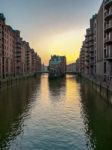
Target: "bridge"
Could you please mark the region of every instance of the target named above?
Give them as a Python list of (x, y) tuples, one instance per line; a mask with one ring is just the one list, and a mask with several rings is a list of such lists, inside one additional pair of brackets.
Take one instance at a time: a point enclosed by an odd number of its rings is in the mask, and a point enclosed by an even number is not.
[[(78, 72), (66, 71), (66, 74), (76, 75), (80, 73)], [(49, 71), (41, 71), (40, 73), (44, 74), (45, 73), (49, 73)]]
[(72, 71), (66, 71), (66, 74), (72, 74), (76, 75), (80, 73), (78, 72), (74, 71), (76, 72)]

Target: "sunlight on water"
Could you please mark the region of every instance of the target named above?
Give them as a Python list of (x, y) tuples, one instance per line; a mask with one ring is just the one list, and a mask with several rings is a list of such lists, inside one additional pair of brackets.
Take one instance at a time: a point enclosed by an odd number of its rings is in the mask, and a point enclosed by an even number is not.
[(28, 80), (22, 81), (13, 87), (1, 91), (0, 96), (0, 149), (7, 150), (70, 150), (110, 150), (112, 147), (112, 108), (107, 105), (97, 93), (91, 89), (91, 87), (84, 82), (71, 75), (67, 75), (66, 78), (54, 80), (49, 80), (46, 74), (37, 78)]

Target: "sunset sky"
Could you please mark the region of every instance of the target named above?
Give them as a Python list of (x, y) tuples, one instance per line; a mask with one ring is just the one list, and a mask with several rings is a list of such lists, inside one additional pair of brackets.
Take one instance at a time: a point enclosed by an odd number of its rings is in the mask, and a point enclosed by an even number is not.
[(89, 20), (92, 15), (97, 12), (99, 8), (102, 1), (103, 0), (0, 0), (0, 12), (5, 14), (7, 24), (11, 25), (14, 29), (17, 29), (21, 31), (21, 35), (24, 39), (25, 40), (29, 42), (31, 47), (35, 49), (41, 57), (43, 63), (47, 64), (50, 57), (50, 55), (57, 54), (62, 55), (66, 55), (67, 57), (67, 62), (70, 63), (75, 61), (79, 54), (83, 39), (85, 34), (85, 30), (89, 25)]

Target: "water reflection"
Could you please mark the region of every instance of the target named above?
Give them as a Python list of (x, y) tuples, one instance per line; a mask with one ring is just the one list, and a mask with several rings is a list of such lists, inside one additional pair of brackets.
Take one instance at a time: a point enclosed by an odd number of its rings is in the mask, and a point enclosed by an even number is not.
[(51, 100), (60, 101), (63, 95), (64, 92), (65, 94), (66, 88), (66, 78), (60, 78), (58, 79), (50, 79), (48, 80), (49, 84), (49, 90), (50, 94), (49, 92), (50, 98)]
[(23, 131), (23, 123), (25, 118), (29, 116), (27, 115), (31, 113), (29, 112), (28, 114), (29, 108), (30, 106), (31, 108), (32, 98), (33, 97), (34, 97), (36, 93), (38, 85), (40, 80), (38, 78), (38, 84), (35, 79), (31, 80), (30, 78), (29, 80), (23, 81), (19, 81), (20, 83), (16, 84), (18, 85), (13, 87), (5, 90), (1, 90), (0, 93), (0, 149), (8, 149), (10, 146), (10, 141), (13, 141), (16, 137), (18, 135)]
[(78, 79), (77, 81), (75, 76), (68, 75), (65, 79), (52, 80), (48, 80), (48, 76), (45, 74), (39, 78), (22, 81), (14, 87), (1, 91), (0, 96), (0, 150), (21, 150), (19, 149), (28, 150), (90, 150), (111, 150), (112, 146), (112, 108), (108, 106), (96, 92), (86, 83)]
[(111, 150), (112, 148), (112, 107), (105, 103), (103, 99), (92, 89), (91, 89), (90, 85), (89, 85), (82, 81), (81, 88), (81, 99), (82, 111), (81, 113), (84, 121), (85, 127), (85, 131), (88, 141), (87, 139), (87, 143), (88, 149), (99, 150)]

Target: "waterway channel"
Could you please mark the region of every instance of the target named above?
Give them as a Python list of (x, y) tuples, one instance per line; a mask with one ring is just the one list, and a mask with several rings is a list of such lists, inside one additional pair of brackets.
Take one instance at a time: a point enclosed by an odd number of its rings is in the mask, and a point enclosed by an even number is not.
[(89, 84), (84, 82), (72, 75), (67, 75), (65, 79), (49, 80), (47, 74), (38, 77), (26, 80), (22, 80), (17, 84), (12, 87), (4, 89), (1, 89), (0, 94), (0, 150), (112, 150), (112, 107), (103, 100), (89, 85)]

